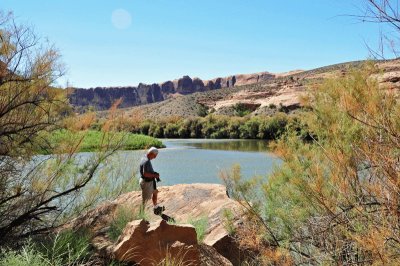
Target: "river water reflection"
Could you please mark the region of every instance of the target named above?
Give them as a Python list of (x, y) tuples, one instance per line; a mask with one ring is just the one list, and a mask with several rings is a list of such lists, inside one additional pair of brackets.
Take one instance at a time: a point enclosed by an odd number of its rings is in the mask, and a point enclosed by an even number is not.
[[(219, 177), (220, 171), (229, 169), (235, 164), (240, 164), (242, 171), (242, 177), (249, 178), (255, 175), (265, 176), (272, 171), (274, 165), (278, 165), (280, 161), (277, 157), (268, 152), (268, 144), (266, 141), (254, 140), (220, 140), (198, 139), (162, 139), (167, 148), (160, 150), (158, 157), (152, 161), (153, 167), (156, 171), (160, 173), (162, 181), (159, 185), (165, 185), (199, 183), (222, 183)], [(144, 151), (125, 151), (125, 155), (133, 156), (132, 159), (137, 160), (144, 154)]]

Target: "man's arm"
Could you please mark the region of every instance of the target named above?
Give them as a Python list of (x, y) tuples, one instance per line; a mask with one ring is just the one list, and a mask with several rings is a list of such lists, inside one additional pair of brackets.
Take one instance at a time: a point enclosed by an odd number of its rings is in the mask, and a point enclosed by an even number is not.
[(148, 161), (144, 164), (143, 169), (143, 176), (146, 178), (150, 178), (152, 179), (159, 178), (159, 174), (153, 170), (152, 166), (150, 161)]
[(152, 179), (156, 178), (159, 178), (159, 174), (157, 173), (144, 172), (143, 175), (144, 177), (149, 178), (154, 178)]

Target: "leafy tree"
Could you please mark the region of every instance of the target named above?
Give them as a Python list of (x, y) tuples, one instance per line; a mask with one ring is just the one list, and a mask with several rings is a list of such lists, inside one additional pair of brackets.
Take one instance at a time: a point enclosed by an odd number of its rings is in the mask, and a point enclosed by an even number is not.
[[(100, 167), (123, 142), (123, 138), (115, 139), (111, 133), (103, 133), (101, 151), (84, 158), (76, 154), (84, 134), (53, 146), (44, 137), (43, 131), (51, 132), (60, 128), (71, 111), (64, 91), (53, 87), (56, 81), (64, 72), (59, 53), (50, 45), (41, 41), (30, 28), (18, 25), (11, 14), (0, 14), (0, 233), (1, 245), (16, 244), (20, 238), (26, 237), (45, 232), (95, 203), (103, 194), (98, 187), (102, 185), (108, 185), (112, 178), (106, 179), (101, 175)], [(77, 118), (72, 125), (78, 128), (86, 128), (90, 126), (91, 119)], [(46, 149), (53, 155), (45, 156), (34, 156), (37, 149)], [(96, 175), (97, 179), (96, 184), (90, 186), (90, 182)], [(123, 187), (122, 181), (117, 184)]]
[(261, 122), (260, 121), (258, 137), (262, 139), (266, 139), (275, 140), (279, 138), (285, 131), (285, 129), (288, 123), (288, 118), (286, 117), (288, 116), (283, 113), (277, 113), (276, 115)]
[(164, 129), (163, 125), (160, 124), (156, 122), (155, 122), (151, 124), (149, 128), (148, 135), (158, 138), (162, 138), (164, 135)]
[(240, 131), (240, 136), (241, 138), (250, 139), (256, 139), (259, 131), (259, 119), (254, 117), (252, 118), (248, 120), (243, 124), (239, 127)]
[(227, 127), (229, 134), (229, 138), (234, 139), (238, 139), (240, 137), (240, 133), (239, 129), (241, 124), (241, 120), (236, 118), (231, 118), (229, 122)]
[(140, 124), (140, 133), (146, 135), (150, 135), (149, 133), (150, 125), (151, 127), (151, 122), (147, 120), (145, 121), (144, 122)]
[(229, 118), (225, 116), (219, 116), (218, 118), (217, 116), (213, 127), (213, 131), (210, 136), (210, 137), (215, 139), (224, 138), (228, 138), (229, 136), (229, 134), (227, 128)]
[(203, 117), (207, 116), (208, 112), (208, 107), (202, 104), (198, 104), (198, 108), (197, 115), (201, 117)]
[(202, 128), (203, 126), (201, 122), (201, 119), (195, 118), (194, 117), (191, 121), (190, 128), (190, 137), (193, 138), (198, 138), (202, 137)]
[(212, 114), (206, 117), (205, 118), (202, 122), (202, 131), (201, 131), (204, 138), (210, 138), (211, 135), (214, 131), (214, 125), (216, 122), (216, 116)]
[(192, 122), (190, 119), (185, 119), (180, 123), (178, 131), (178, 134), (180, 138), (186, 138), (190, 137), (190, 129)]
[(165, 128), (164, 131), (164, 137), (169, 138), (175, 138), (179, 136), (179, 125), (178, 125), (174, 123), (168, 123)]

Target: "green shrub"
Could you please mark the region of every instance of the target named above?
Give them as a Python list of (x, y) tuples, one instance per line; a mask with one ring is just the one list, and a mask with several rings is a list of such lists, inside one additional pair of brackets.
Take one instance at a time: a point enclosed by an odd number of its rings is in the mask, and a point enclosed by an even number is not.
[(284, 113), (278, 113), (272, 117), (264, 116), (260, 116), (248, 118), (240, 117), (232, 117), (214, 114), (210, 114), (203, 118), (196, 117), (192, 118), (168, 120), (154, 121), (147, 120), (141, 123), (137, 129), (137, 133), (143, 133), (148, 132), (148, 135), (155, 137), (180, 138), (208, 138), (219, 139), (226, 138), (235, 139), (239, 138), (246, 139), (267, 139), (274, 140), (278, 138), (287, 130), (286, 126), (290, 121), (289, 116)]
[(204, 239), (205, 235), (208, 225), (208, 217), (201, 217), (201, 218), (196, 220), (190, 219), (189, 219), (188, 223), (194, 226), (196, 231), (198, 243), (202, 243), (202, 242)]
[(192, 121), (190, 119), (186, 119), (182, 121), (179, 126), (178, 133), (179, 138), (187, 138), (191, 136), (190, 132)]
[(241, 117), (245, 116), (251, 113), (252, 111), (252, 110), (248, 108), (245, 104), (241, 103), (236, 103), (238, 104), (235, 104), (233, 108), (234, 110), (235, 115)]
[(246, 139), (256, 139), (259, 131), (259, 120), (255, 118), (253, 118), (247, 121), (239, 127), (240, 133), (240, 137)]
[(202, 129), (203, 125), (202, 124), (202, 120), (197, 118), (194, 118), (189, 121), (191, 121), (190, 126), (190, 137), (193, 138), (199, 138), (203, 137), (202, 133)]
[(290, 110), (288, 106), (285, 106), (281, 103), (280, 102), (278, 110), (279, 112), (288, 113)]
[(224, 227), (227, 231), (230, 236), (234, 235), (236, 231), (236, 228), (234, 224), (234, 216), (233, 212), (229, 209), (224, 209), (223, 212), (223, 223)]
[(144, 135), (149, 135), (149, 131), (151, 124), (151, 122), (146, 120), (145, 122), (144, 120), (144, 122), (140, 124), (140, 133)]
[(206, 105), (199, 104), (198, 107), (197, 115), (201, 117), (203, 117), (207, 116), (208, 112), (208, 107), (204, 106)]
[(168, 123), (165, 128), (164, 131), (164, 137), (169, 138), (177, 138), (179, 135), (179, 125), (178, 125), (174, 123)]
[(49, 236), (45, 239), (36, 244), (31, 241), (29, 241), (21, 248), (17, 251), (9, 250), (2, 250), (0, 257), (0, 266), (37, 266), (50, 265), (54, 266), (75, 265), (82, 265), (89, 261), (90, 261), (90, 236), (87, 230), (83, 230), (75, 231), (71, 230), (67, 230), (58, 234)]
[[(45, 259), (41, 253), (34, 249), (33, 244), (28, 244), (24, 246), (18, 251), (10, 251), (12, 250), (4, 251), (3, 249), (0, 259), (0, 266), (38, 266), (49, 265), (49, 261)], [(55, 266), (62, 265), (60, 264), (52, 264)]]
[(164, 130), (162, 126), (163, 125), (156, 124), (158, 123), (154, 123), (150, 125), (148, 134), (151, 136), (158, 138), (160, 138), (164, 137)]
[(278, 113), (278, 114), (261, 122), (259, 128), (258, 138), (264, 139), (275, 140), (279, 138), (286, 130), (286, 127), (289, 121), (287, 115), (283, 113)]
[[(302, 123), (288, 121), (284, 115), (274, 118), (267, 124), (272, 138), (278, 136), (285, 125), (289, 122), (288, 130), (276, 144), (275, 148), (283, 162), (272, 174), (265, 178), (249, 180), (240, 180), (233, 173), (226, 183), (233, 198), (246, 207), (245, 219), (239, 230), (245, 232), (240, 235), (241, 244), (254, 245), (266, 259), (271, 260), (271, 265), (284, 265), (283, 260), (292, 264), (333, 265), (400, 265), (399, 246), (400, 226), (398, 211), (400, 188), (397, 184), (399, 175), (400, 111), (400, 102), (397, 94), (381, 88), (378, 80), (374, 79), (378, 72), (373, 65), (361, 70), (352, 71), (345, 76), (328, 80), (310, 92), (308, 102), (312, 111), (302, 117)], [(307, 124), (307, 131), (313, 133), (313, 140), (305, 142), (298, 128)], [(254, 191), (261, 190), (261, 194), (254, 198)]]
[(236, 139), (240, 137), (240, 133), (239, 129), (241, 124), (241, 120), (236, 118), (231, 118), (228, 123), (227, 128), (227, 129), (229, 136), (230, 139)]
[(79, 152), (89, 152), (102, 149), (105, 143), (122, 143), (121, 148), (123, 150), (131, 150), (144, 149), (151, 146), (160, 147), (164, 147), (161, 141), (149, 136), (134, 134), (127, 132), (105, 132), (92, 130), (86, 131), (74, 132), (63, 129), (61, 130), (53, 131), (51, 134), (47, 133), (43, 133), (41, 137), (46, 137), (49, 141), (49, 145), (48, 149), (41, 147), (37, 152), (46, 154), (48, 151), (52, 150), (52, 147), (56, 147), (62, 144), (75, 143), (80, 139), (82, 139), (79, 148)]
[(142, 219), (147, 220), (148, 220), (148, 217), (143, 207), (141, 207), (138, 209), (133, 208), (129, 206), (121, 206), (117, 208), (117, 209), (114, 216), (109, 228), (108, 232), (109, 238), (115, 241), (116, 241), (121, 234), (123, 230), (130, 221)]
[(60, 263), (60, 265), (66, 265), (82, 263), (89, 260), (90, 254), (90, 235), (88, 230), (83, 229), (76, 231), (70, 230), (66, 230), (59, 233), (54, 236), (50, 236), (47, 240), (36, 248), (51, 264), (55, 264)]

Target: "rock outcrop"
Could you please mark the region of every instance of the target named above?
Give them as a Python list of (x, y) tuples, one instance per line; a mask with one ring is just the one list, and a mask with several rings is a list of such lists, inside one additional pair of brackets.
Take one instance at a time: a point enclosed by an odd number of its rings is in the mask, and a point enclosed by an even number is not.
[[(149, 225), (145, 221), (137, 220), (128, 223), (119, 239), (115, 242), (110, 239), (108, 233), (109, 228), (119, 208), (130, 207), (134, 213), (138, 212), (141, 202), (141, 192), (137, 191), (124, 194), (113, 201), (105, 203), (70, 222), (66, 227), (75, 229), (84, 228), (89, 229), (93, 234), (92, 243), (97, 251), (105, 256), (117, 258), (121, 260), (140, 261), (160, 261), (165, 257), (167, 246), (172, 254), (190, 253), (190, 258), (195, 258), (194, 265), (208, 265), (204, 260), (219, 261), (221, 265), (229, 265), (233, 262), (237, 262), (236, 246), (230, 249), (220, 247), (222, 242), (226, 244), (227, 232), (224, 225), (224, 212), (227, 208), (235, 215), (234, 220), (236, 224), (239, 220), (240, 206), (233, 200), (227, 197), (225, 186), (214, 184), (183, 184), (179, 185), (159, 187), (159, 203), (167, 208), (164, 213), (174, 218), (177, 224), (168, 224), (152, 213), (151, 206), (147, 210)], [(196, 236), (193, 226), (186, 224), (190, 221), (195, 221), (201, 219), (205, 220), (207, 224), (205, 231), (203, 244), (197, 243)], [(146, 250), (152, 250), (149, 254)], [(137, 252), (130, 253), (129, 250)]]
[(204, 243), (212, 247), (220, 254), (225, 258), (229, 259), (230, 263), (234, 265), (241, 265), (242, 260), (244, 260), (248, 255), (246, 250), (242, 250), (239, 245), (236, 241), (235, 239), (228, 235), (222, 235), (222, 234), (217, 237), (213, 238), (210, 238)]
[(167, 81), (161, 84), (161, 89), (163, 94), (167, 94), (174, 93), (175, 91), (175, 86), (173, 82), (171, 81)]
[(200, 254), (200, 260), (202, 265), (209, 266), (232, 266), (233, 264), (226, 258), (216, 251), (216, 249), (212, 247), (205, 244), (202, 244), (198, 246), (198, 247)]
[(148, 266), (157, 265), (168, 257), (177, 259), (185, 265), (200, 265), (200, 259), (199, 250), (197, 247), (197, 241), (195, 228), (191, 225), (171, 225), (163, 220), (152, 223), (151, 224), (144, 220), (138, 220), (130, 223), (126, 226), (120, 237), (115, 245), (113, 252), (115, 258), (119, 261), (138, 263), (143, 266)]

